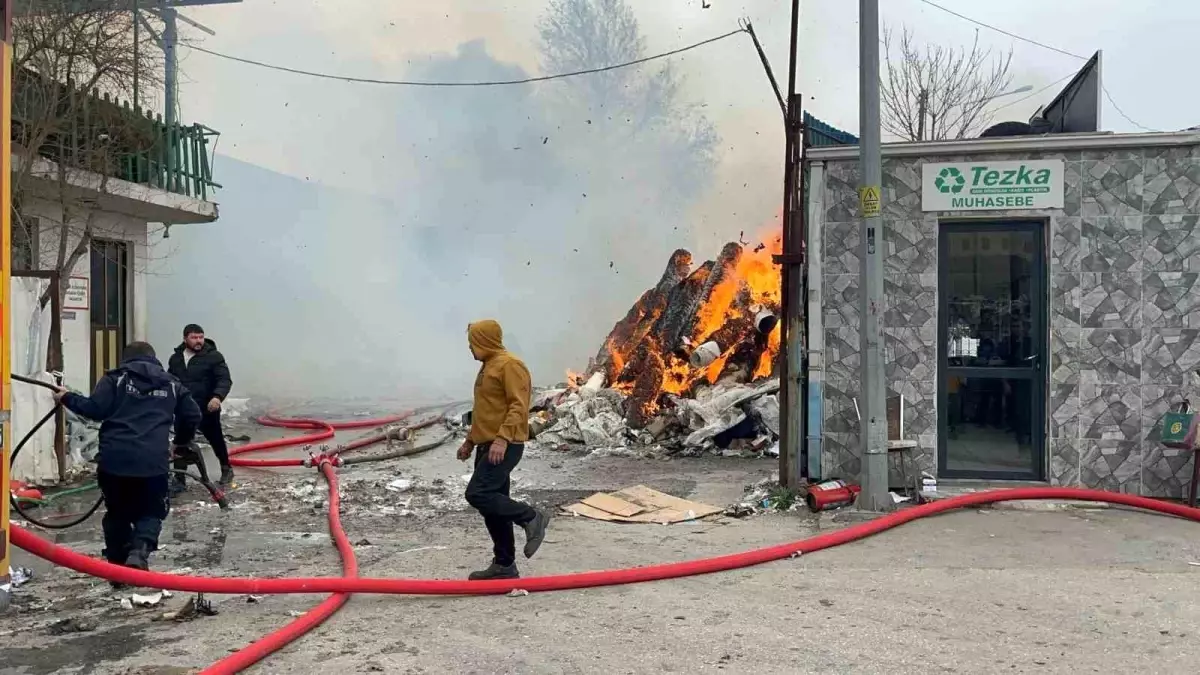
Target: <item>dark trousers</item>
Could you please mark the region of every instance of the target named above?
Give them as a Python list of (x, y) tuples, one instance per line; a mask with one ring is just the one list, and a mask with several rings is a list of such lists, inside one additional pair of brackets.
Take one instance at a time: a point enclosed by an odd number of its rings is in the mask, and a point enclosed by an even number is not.
[(96, 476), (107, 507), (101, 523), (105, 540), (104, 558), (115, 564), (124, 564), (130, 552), (135, 548), (143, 548), (148, 553), (156, 550), (163, 522), (169, 513), (168, 476), (139, 477), (119, 476), (100, 471)]
[(503, 462), (496, 465), (491, 464), (487, 457), (490, 444), (478, 445), (475, 450), (474, 470), (465, 492), (466, 501), (482, 515), (494, 546), (494, 564), (509, 566), (515, 563), (515, 542), (513, 525), (525, 525), (537, 515), (533, 508), (510, 498), (510, 474), (519, 462), (523, 454), (523, 444), (511, 443), (507, 448)]
[[(222, 411), (208, 412), (206, 408), (207, 402), (202, 405), (203, 414), (197, 429), (208, 442), (221, 467), (224, 468), (229, 466), (228, 448), (224, 436), (220, 417)], [(176, 460), (173, 464), (174, 469), (187, 469), (187, 462), (183, 460)], [(176, 480), (182, 483), (187, 482), (181, 474), (176, 474)]]
[(198, 426), (198, 430), (204, 437), (211, 447), (222, 469), (229, 466), (229, 459), (227, 445), (225, 440), (221, 423), (221, 411), (208, 412), (206, 408), (207, 402), (201, 405), (204, 411), (201, 421)]

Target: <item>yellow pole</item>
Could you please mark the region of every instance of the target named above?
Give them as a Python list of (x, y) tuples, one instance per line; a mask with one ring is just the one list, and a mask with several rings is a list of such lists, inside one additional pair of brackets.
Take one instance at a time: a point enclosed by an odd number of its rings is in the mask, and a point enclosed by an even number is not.
[(9, 579), (10, 554), (9, 493), (9, 454), (11, 403), (11, 360), (10, 349), (11, 321), (9, 308), (11, 269), (11, 120), (12, 98), (12, 0), (0, 0), (0, 117), (0, 491), (0, 563), (0, 613), (8, 608), (10, 596)]

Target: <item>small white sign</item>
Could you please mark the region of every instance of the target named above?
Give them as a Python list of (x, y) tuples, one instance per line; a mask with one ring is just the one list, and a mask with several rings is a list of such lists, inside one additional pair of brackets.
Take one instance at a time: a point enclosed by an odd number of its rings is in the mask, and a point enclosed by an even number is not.
[(86, 311), (90, 309), (89, 279), (86, 277), (70, 276), (67, 281), (67, 287), (64, 300), (63, 310), (81, 310)]
[(1030, 160), (1026, 161), (984, 161), (924, 164), (922, 168), (922, 211), (1016, 210), (1062, 209), (1064, 201), (1064, 162), (1060, 160)]

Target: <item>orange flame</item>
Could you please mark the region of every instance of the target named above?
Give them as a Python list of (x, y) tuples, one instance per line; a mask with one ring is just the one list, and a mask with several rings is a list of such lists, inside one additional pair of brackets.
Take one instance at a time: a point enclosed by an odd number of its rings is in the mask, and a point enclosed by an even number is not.
[[(749, 307), (764, 307), (778, 312), (781, 304), (781, 271), (772, 256), (782, 253), (782, 231), (772, 229), (757, 246), (745, 248), (734, 268), (724, 271), (725, 275), (696, 313), (696, 323), (689, 340), (692, 347), (703, 344), (731, 320), (745, 318)], [(666, 353), (661, 345), (652, 345), (665, 361), (661, 391), (681, 396), (702, 379), (712, 385), (720, 378), (737, 345), (733, 345), (706, 367), (696, 368), (678, 355)], [(780, 327), (778, 323), (767, 337), (767, 344), (752, 372), (752, 379), (767, 378), (773, 373), (780, 346)], [(606, 344), (606, 349), (618, 374), (624, 368), (628, 350), (635, 346)], [(611, 385), (629, 394), (633, 385), (629, 383), (618, 383)], [(737, 302), (742, 293), (748, 293), (749, 303)]]

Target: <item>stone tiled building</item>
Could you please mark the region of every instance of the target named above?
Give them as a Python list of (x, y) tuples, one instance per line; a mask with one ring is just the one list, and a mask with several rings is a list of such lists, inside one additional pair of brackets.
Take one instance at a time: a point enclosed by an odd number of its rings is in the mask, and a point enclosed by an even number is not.
[[(1200, 404), (1200, 132), (1157, 134), (1075, 134), (884, 145), (883, 152), (883, 245), (885, 249), (885, 360), (890, 393), (905, 399), (905, 437), (917, 442), (916, 460), (922, 469), (938, 476), (1033, 480), (1157, 496), (1179, 497), (1191, 480), (1191, 452), (1163, 447), (1156, 428), (1163, 413), (1186, 397)], [(857, 478), (861, 470), (861, 447), (855, 399), (859, 393), (860, 240), (858, 147), (813, 148), (808, 155), (811, 349), (823, 358), (811, 358), (810, 400), (821, 405), (821, 476)], [(988, 209), (938, 210), (970, 194), (991, 194), (1026, 208)], [(1046, 170), (1047, 188), (1002, 188), (1010, 179), (1020, 184), (1034, 168)]]

